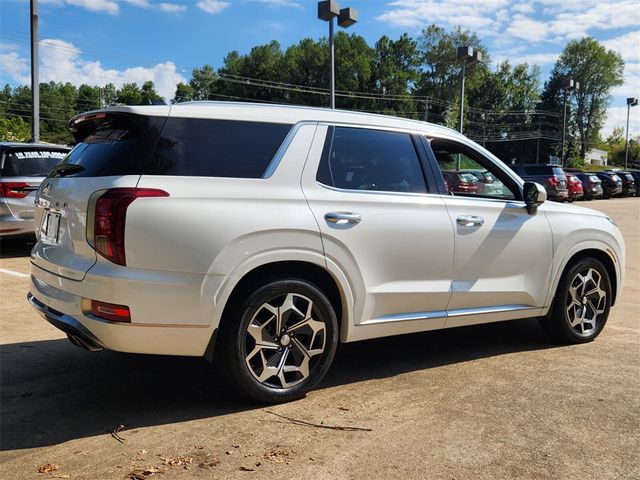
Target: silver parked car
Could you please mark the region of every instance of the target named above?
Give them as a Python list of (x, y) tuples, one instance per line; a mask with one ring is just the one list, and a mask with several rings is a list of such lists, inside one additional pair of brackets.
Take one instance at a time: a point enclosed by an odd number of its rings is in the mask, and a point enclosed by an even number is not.
[(35, 207), (34, 203), (35, 195), (42, 181), (53, 167), (66, 156), (70, 148), (62, 146), (42, 144), (12, 143), (0, 143), (0, 237), (17, 236), (30, 236), (34, 234), (34, 215)]

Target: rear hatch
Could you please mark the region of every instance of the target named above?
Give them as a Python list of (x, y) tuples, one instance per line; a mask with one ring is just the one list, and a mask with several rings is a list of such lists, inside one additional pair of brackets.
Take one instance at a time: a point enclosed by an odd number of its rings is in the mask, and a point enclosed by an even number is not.
[(9, 148), (4, 151), (0, 163), (0, 204), (7, 213), (17, 219), (28, 221), (34, 219), (34, 201), (36, 193), (43, 179), (55, 165), (67, 155), (67, 149), (49, 149), (43, 146)]
[(95, 198), (107, 189), (119, 187), (136, 187), (140, 174), (154, 147), (170, 107), (153, 107), (139, 107), (135, 110), (153, 109), (152, 116), (132, 113), (133, 107), (124, 107), (104, 112), (94, 112), (77, 117), (70, 122), (71, 131), (78, 143), (62, 162), (57, 165), (42, 183), (36, 198), (36, 233), (38, 240), (30, 255), (35, 265), (55, 274), (75, 280), (82, 280), (97, 260), (96, 252), (88, 240), (93, 228), (92, 220)]

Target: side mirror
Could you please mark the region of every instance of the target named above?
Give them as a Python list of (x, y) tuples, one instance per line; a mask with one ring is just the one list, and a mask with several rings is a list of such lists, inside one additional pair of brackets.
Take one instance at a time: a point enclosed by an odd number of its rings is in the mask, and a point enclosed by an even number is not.
[(527, 208), (527, 212), (532, 215), (536, 214), (538, 206), (539, 206), (547, 200), (547, 194), (545, 188), (541, 185), (539, 183), (526, 181), (524, 184), (523, 189), (523, 195), (525, 203)]

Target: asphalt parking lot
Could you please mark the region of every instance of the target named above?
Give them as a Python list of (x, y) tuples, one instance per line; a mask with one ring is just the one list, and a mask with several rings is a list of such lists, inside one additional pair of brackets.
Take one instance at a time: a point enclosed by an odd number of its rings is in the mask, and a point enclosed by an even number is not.
[[(628, 248), (625, 286), (602, 335), (593, 343), (570, 347), (551, 344), (534, 319), (383, 339), (344, 346), (323, 384), (301, 401), (264, 408), (239, 399), (218, 380), (206, 363), (197, 359), (126, 355), (112, 352), (88, 353), (70, 344), (62, 334), (39, 317), (27, 303), (29, 245), (18, 241), (2, 242), (0, 260), (0, 366), (1, 370), (0, 479), (58, 478), (87, 479), (160, 478), (433, 478), (640, 479), (640, 245), (640, 198), (625, 198), (579, 204), (606, 212), (620, 225)], [(295, 423), (291, 418), (315, 425)]]

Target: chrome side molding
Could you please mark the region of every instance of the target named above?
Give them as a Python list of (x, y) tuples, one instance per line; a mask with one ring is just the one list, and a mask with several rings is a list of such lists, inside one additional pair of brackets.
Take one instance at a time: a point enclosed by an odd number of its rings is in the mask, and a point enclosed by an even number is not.
[(529, 305), (519, 305), (508, 305), (468, 308), (445, 311), (444, 310), (425, 312), (418, 312), (395, 314), (386, 315), (365, 321), (360, 325), (367, 325), (389, 323), (412, 321), (428, 320), (484, 314), (491, 314), (516, 311), (531, 310), (536, 310), (540, 308)]

